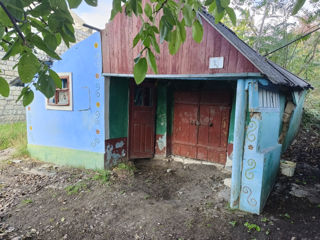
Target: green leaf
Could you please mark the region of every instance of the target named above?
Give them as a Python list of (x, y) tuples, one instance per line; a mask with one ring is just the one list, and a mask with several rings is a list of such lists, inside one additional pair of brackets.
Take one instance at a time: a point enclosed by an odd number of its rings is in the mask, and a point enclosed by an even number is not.
[(151, 4), (146, 3), (145, 6), (144, 11), (146, 15), (149, 19), (152, 18), (152, 9), (150, 5)]
[(208, 6), (213, 3), (214, 0), (206, 0), (204, 4), (206, 6)]
[(133, 41), (133, 48), (136, 46), (140, 39), (140, 33), (138, 33), (135, 37)]
[(193, 15), (193, 11), (190, 5), (185, 4), (183, 8), (182, 9), (183, 16), (185, 21), (186, 26), (190, 26), (188, 27), (192, 26)]
[(225, 9), (233, 25), (236, 26), (236, 17), (235, 13), (233, 9), (229, 7), (226, 7)]
[(181, 37), (181, 41), (184, 42), (186, 40), (186, 36), (185, 23), (184, 19), (183, 18), (181, 22), (178, 22), (178, 25), (177, 25), (179, 29), (179, 32)]
[(17, 41), (14, 42), (10, 47), (6, 53), (3, 57), (2, 60), (8, 60), (10, 57), (15, 55), (21, 52), (22, 50), (22, 42), (20, 38), (18, 38)]
[(160, 53), (160, 49), (156, 39), (154, 35), (153, 36), (152, 38), (151, 36), (151, 43), (153, 47), (157, 53)]
[(218, 24), (220, 22), (224, 15), (225, 14), (225, 10), (224, 10), (220, 12), (217, 10), (218, 8), (215, 9), (215, 15), (214, 13), (215, 19), (215, 24)]
[(298, 11), (302, 8), (306, 1), (307, 0), (297, 0), (293, 9), (292, 14), (293, 15), (297, 14)]
[(76, 39), (74, 33), (74, 29), (72, 25), (73, 24), (63, 24), (62, 29), (63, 30), (62, 34), (61, 34), (64, 40), (68, 40), (70, 42), (76, 42)]
[(192, 36), (194, 40), (198, 43), (200, 43), (202, 41), (203, 35), (203, 28), (201, 24), (198, 20), (195, 20), (192, 26)]
[(165, 21), (164, 17), (162, 17), (160, 21), (160, 43), (164, 43), (163, 42), (167, 35), (169, 31), (169, 29)]
[(59, 60), (61, 59), (58, 54), (57, 54), (49, 48), (48, 47), (44, 41), (38, 36), (37, 35), (33, 35), (31, 39), (32, 41), (35, 45), (37, 47), (42, 50), (46, 53), (51, 57)]
[(0, 8), (0, 23), (4, 25), (5, 26), (12, 26), (12, 23), (10, 19), (1, 7)]
[(59, 9), (67, 12), (68, 11), (68, 7), (66, 3), (66, 0), (49, 0), (49, 1), (51, 8), (55, 9)]
[(52, 77), (45, 74), (41, 74), (39, 77), (37, 84), (38, 85), (38, 89), (48, 98), (52, 97), (55, 93), (56, 89), (56, 85), (53, 78)]
[(43, 39), (48, 48), (54, 51), (57, 48), (58, 44), (59, 46), (58, 41), (55, 35), (51, 33), (46, 33), (48, 34), (43, 34), (44, 38), (45, 39)]
[(166, 7), (164, 7), (163, 10), (164, 14), (163, 16), (166, 22), (173, 26), (176, 24), (174, 17), (170, 9)]
[(53, 79), (56, 86), (56, 87), (61, 89), (62, 87), (62, 81), (58, 74), (54, 71), (50, 69), (49, 70), (49, 74), (52, 79)]
[(121, 0), (113, 0), (113, 10), (115, 10), (117, 12), (121, 12), (122, 8), (121, 7)]
[(0, 77), (0, 95), (2, 95), (4, 97), (8, 97), (10, 92), (9, 84), (8, 83), (4, 78)]
[(180, 34), (178, 30), (179, 29), (175, 29), (171, 34), (170, 36), (169, 47), (168, 45), (169, 51), (169, 53), (172, 55), (176, 54), (180, 47), (181, 43), (181, 39)]
[(30, 89), (28, 89), (23, 95), (23, 106), (25, 107), (29, 105), (33, 100), (34, 98), (34, 94), (32, 90)]
[(20, 21), (23, 20), (24, 14), (23, 5), (21, 0), (10, 0), (7, 4), (7, 9), (14, 18)]
[(86, 3), (91, 6), (96, 7), (98, 3), (97, 0), (85, 0)]
[(72, 9), (72, 8), (76, 8), (81, 4), (82, 0), (68, 0), (69, 7)]
[(131, 5), (130, 3), (131, 7), (132, 10), (137, 17), (138, 14), (138, 0), (132, 0), (130, 1)]
[(50, 5), (48, 1), (42, 1), (39, 5), (30, 11), (31, 15), (35, 17), (46, 16), (50, 14), (51, 10), (51, 9)]
[(134, 65), (134, 78), (136, 83), (138, 84), (142, 83), (145, 78), (148, 69), (147, 60), (144, 58), (140, 58), (138, 62)]
[(152, 69), (155, 74), (157, 74), (158, 73), (156, 59), (154, 55), (150, 49), (148, 49), (147, 56), (147, 60), (149, 65)]
[(229, 5), (230, 4), (230, 0), (220, 0), (221, 5), (223, 8), (227, 8)]
[(5, 31), (5, 27), (1, 25), (0, 26), (0, 40), (1, 40), (3, 36)]
[(31, 81), (34, 77), (36, 73), (40, 70), (40, 64), (37, 58), (33, 53), (29, 52), (22, 55), (18, 64), (18, 71), (20, 78), (23, 83), (27, 83)]

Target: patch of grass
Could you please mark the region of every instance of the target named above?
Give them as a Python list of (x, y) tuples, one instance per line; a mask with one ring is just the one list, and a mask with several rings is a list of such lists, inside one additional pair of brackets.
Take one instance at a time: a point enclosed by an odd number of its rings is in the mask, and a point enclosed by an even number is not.
[(244, 226), (248, 229), (248, 232), (251, 232), (251, 230), (256, 230), (254, 231), (260, 232), (261, 230), (260, 226), (257, 225), (253, 223), (246, 222), (245, 224), (244, 222)]
[(122, 163), (118, 164), (115, 168), (121, 170), (126, 170), (130, 172), (131, 173), (132, 173), (136, 170), (135, 166), (127, 163)]
[(261, 218), (261, 222), (265, 222), (265, 223), (269, 221), (270, 220), (266, 217), (262, 217), (264, 218)]
[(16, 122), (18, 123), (6, 124), (0, 124), (0, 150), (2, 150), (10, 147), (14, 147), (16, 151), (13, 155), (13, 157), (22, 157), (29, 156), (29, 153), (27, 149), (27, 136), (26, 123), (24, 122)]
[(24, 199), (23, 201), (22, 199), (22, 204), (29, 204), (33, 202), (31, 199)]
[(92, 179), (97, 181), (101, 181), (104, 184), (109, 182), (110, 181), (111, 173), (109, 170), (98, 170), (95, 174)]
[(66, 187), (65, 190), (69, 196), (70, 195), (76, 194), (80, 192), (88, 189), (87, 185), (86, 184), (82, 182), (78, 182), (78, 183)]

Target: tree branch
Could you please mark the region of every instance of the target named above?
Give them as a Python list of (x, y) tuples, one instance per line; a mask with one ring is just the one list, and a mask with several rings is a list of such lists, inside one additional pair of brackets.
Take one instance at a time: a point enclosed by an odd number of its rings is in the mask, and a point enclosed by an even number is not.
[(9, 18), (12, 23), (13, 23), (14, 27), (18, 33), (18, 34), (23, 41), (24, 45), (26, 44), (26, 41), (24, 36), (22, 32), (17, 24), (15, 19), (4, 5), (0, 0), (0, 5), (3, 9)]

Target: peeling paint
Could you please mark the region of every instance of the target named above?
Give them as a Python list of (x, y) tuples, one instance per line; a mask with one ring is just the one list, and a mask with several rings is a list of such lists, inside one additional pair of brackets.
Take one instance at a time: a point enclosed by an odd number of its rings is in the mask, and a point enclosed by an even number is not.
[(166, 141), (166, 132), (164, 135), (157, 140), (157, 145), (160, 151), (164, 150), (165, 149), (167, 144)]
[(120, 148), (124, 146), (124, 142), (123, 141), (119, 141), (121, 142), (117, 142), (115, 145), (115, 148)]

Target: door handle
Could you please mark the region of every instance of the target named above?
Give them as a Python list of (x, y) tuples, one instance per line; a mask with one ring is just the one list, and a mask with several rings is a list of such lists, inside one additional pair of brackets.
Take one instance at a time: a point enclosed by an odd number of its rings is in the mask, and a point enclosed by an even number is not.
[(196, 126), (200, 126), (200, 122), (197, 120), (195, 123)]
[(210, 124), (209, 122), (209, 127), (212, 127), (213, 125), (212, 121)]

